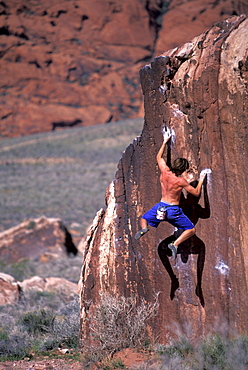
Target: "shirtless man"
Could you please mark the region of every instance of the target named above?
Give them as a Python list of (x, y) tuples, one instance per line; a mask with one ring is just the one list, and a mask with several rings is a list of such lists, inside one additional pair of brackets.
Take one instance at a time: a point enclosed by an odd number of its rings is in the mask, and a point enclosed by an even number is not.
[(172, 255), (176, 258), (178, 245), (183, 242), (195, 234), (195, 227), (194, 225), (183, 212), (179, 205), (181, 193), (183, 189), (196, 197), (200, 196), (203, 182), (206, 173), (202, 170), (198, 184), (196, 188), (192, 187), (181, 175), (189, 168), (189, 164), (187, 160), (183, 158), (177, 158), (173, 163), (170, 170), (163, 158), (164, 151), (167, 143), (171, 137), (171, 133), (169, 129), (164, 131), (164, 141), (156, 157), (161, 174), (160, 179), (162, 194), (161, 201), (158, 203), (142, 216), (140, 223), (142, 229), (136, 233), (135, 237), (136, 241), (148, 231), (148, 224), (153, 227), (157, 228), (161, 221), (167, 221), (175, 227), (179, 229), (183, 230), (182, 234), (172, 243), (167, 246), (172, 250)]

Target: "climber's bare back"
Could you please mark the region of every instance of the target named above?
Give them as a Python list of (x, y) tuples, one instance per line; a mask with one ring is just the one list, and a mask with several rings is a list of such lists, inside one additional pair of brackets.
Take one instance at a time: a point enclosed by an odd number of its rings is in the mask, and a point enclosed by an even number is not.
[(167, 203), (173, 204), (175, 205), (179, 205), (181, 194), (183, 188), (188, 185), (187, 181), (183, 178), (181, 177), (177, 177), (174, 173), (169, 170), (166, 169), (162, 171), (160, 176), (160, 180), (162, 195), (161, 201)]

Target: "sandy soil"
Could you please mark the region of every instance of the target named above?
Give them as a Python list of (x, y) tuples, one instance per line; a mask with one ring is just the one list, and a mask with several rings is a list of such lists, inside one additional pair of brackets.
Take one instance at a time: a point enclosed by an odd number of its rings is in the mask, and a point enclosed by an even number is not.
[[(0, 370), (56, 370), (85, 370), (84, 364), (82, 362), (64, 358), (62, 359), (56, 359), (42, 358), (44, 359), (30, 360), (23, 360), (11, 362), (12, 361), (0, 362)], [(148, 354), (136, 352), (132, 349), (128, 348), (114, 354), (113, 359), (121, 359), (126, 369), (129, 369), (137, 366), (137, 368), (142, 364), (150, 360)], [(90, 370), (101, 370), (102, 368), (100, 364), (96, 364), (91, 366)]]
[(75, 362), (74, 360), (54, 359), (50, 359), (48, 360), (35, 360), (37, 361), (30, 360), (32, 361), (24, 360), (11, 362), (9, 361), (1, 363), (0, 364), (0, 370), (15, 370), (13, 369), (20, 370), (51, 370), (55, 369), (62, 370), (84, 370), (84, 368), (83, 364), (79, 362)]

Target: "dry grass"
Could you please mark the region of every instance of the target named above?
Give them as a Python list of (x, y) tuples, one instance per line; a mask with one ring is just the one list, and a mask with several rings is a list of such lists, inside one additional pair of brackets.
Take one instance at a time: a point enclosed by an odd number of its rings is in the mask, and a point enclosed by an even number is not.
[(83, 235), (98, 210), (105, 205), (105, 189), (114, 177), (118, 163), (123, 151), (136, 136), (140, 135), (143, 125), (143, 119), (128, 120), (96, 126), (76, 128), (17, 138), (0, 140), (0, 175), (2, 180), (0, 184), (0, 232), (20, 223), (25, 219), (38, 217), (42, 215), (61, 218), (68, 228), (72, 224), (77, 224)]

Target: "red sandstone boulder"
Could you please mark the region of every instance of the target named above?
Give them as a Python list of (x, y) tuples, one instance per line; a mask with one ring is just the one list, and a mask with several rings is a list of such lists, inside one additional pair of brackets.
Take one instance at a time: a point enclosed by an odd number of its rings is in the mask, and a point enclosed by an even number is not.
[(7, 304), (12, 304), (16, 302), (20, 299), (20, 288), (12, 276), (8, 275), (9, 274), (0, 273), (0, 306)]
[[(97, 215), (95, 221), (98, 225), (90, 229), (85, 246), (85, 254), (80, 283), (81, 315), (81, 333), (83, 339), (89, 339), (88, 322), (103, 291), (115, 295), (134, 296), (152, 303), (155, 293), (160, 292), (159, 298), (160, 306), (158, 315), (150, 324), (149, 332), (165, 344), (175, 333), (174, 327), (194, 341), (224, 324), (230, 333), (246, 333), (248, 328), (247, 289), (248, 232), (246, 199), (248, 180), (246, 165), (248, 153), (247, 139), (248, 81), (248, 56), (247, 51), (248, 29), (248, 17), (242, 16), (227, 19), (216, 24), (207, 31), (184, 45), (164, 53), (140, 70), (142, 90), (144, 94), (145, 120), (143, 134), (128, 147), (119, 163), (117, 173), (106, 194), (107, 207), (104, 215)], [(202, 168), (211, 168), (212, 172), (207, 178), (200, 202), (185, 196), (182, 200), (182, 207), (196, 225), (197, 235), (181, 246), (176, 260), (171, 258), (167, 245), (175, 237), (174, 230), (167, 222), (150, 231), (138, 241), (133, 238), (139, 227), (139, 217), (161, 199), (159, 173), (156, 161), (156, 155), (162, 142), (161, 129), (165, 124), (175, 130), (176, 141), (168, 151), (167, 161), (180, 156), (189, 158), (193, 178), (197, 179)]]
[(69, 300), (73, 298), (78, 292), (78, 285), (65, 279), (53, 277), (43, 278), (36, 276), (17, 283), (25, 297), (26, 292), (34, 291), (38, 291), (54, 293), (59, 295), (63, 295), (65, 297)]
[(78, 285), (65, 279), (53, 277), (43, 278), (36, 276), (25, 280), (21, 282), (15, 280), (12, 276), (0, 272), (0, 305), (12, 304), (17, 302), (26, 295), (32, 291), (46, 292), (53, 293), (60, 296), (63, 295), (63, 297), (69, 301), (73, 299), (78, 292)]
[(25, 258), (31, 260), (35, 260), (39, 259), (44, 262), (49, 260), (52, 258), (56, 258), (70, 254), (77, 255), (77, 249), (74, 245), (70, 234), (59, 218), (57, 219), (43, 217), (31, 220), (26, 220), (17, 226), (0, 233), (0, 258), (7, 263), (11, 263), (19, 261)]

